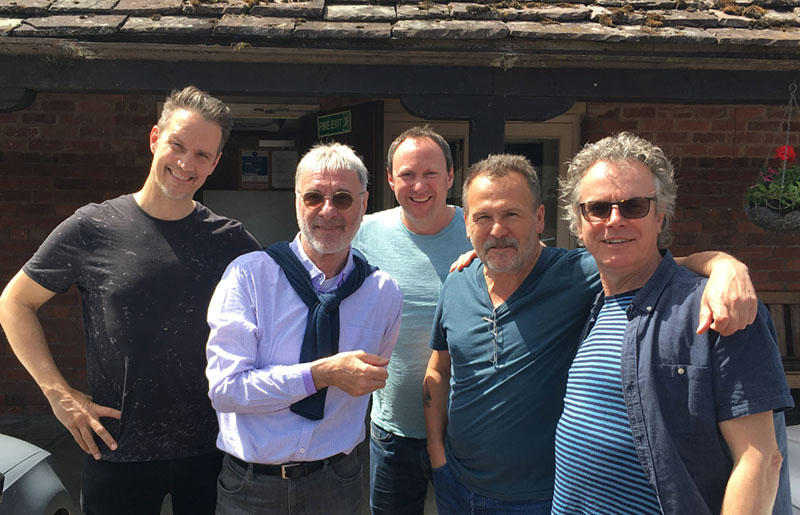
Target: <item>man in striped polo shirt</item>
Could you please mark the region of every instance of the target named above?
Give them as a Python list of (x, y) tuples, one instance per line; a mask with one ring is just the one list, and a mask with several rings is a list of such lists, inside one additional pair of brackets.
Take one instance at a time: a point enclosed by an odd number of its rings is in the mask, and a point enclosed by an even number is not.
[[(554, 443), (556, 424), (561, 413), (568, 368), (575, 353), (582, 328), (601, 283), (593, 258), (585, 251), (540, 246), (539, 239), (545, 220), (538, 177), (530, 162), (521, 155), (493, 155), (473, 165), (465, 177), (463, 198), (467, 232), (479, 258), (461, 272), (446, 277), (435, 313), (430, 346), (434, 349), (423, 382), (423, 402), (429, 451), (439, 515), (501, 514), (524, 513), (529, 515), (550, 514), (554, 475)], [(743, 277), (729, 271), (744, 269), (744, 280), (747, 284), (746, 266), (726, 266), (732, 259), (712, 253), (684, 261), (699, 271), (710, 271), (712, 261), (722, 265), (709, 284), (722, 280), (716, 291), (736, 289)], [(732, 306), (712, 301), (716, 329), (731, 332), (753, 320), (747, 315), (722, 321), (719, 314)], [(711, 323), (711, 317), (700, 326)]]
[[(673, 217), (677, 190), (672, 166), (659, 148), (631, 134), (621, 133), (585, 147), (571, 162), (561, 195), (569, 205), (571, 228), (596, 260), (603, 289), (596, 302), (569, 373), (563, 413), (556, 430), (556, 471), (553, 514), (643, 514), (772, 513), (778, 489), (782, 458), (777, 441), (786, 438), (782, 411), (793, 406), (768, 312), (760, 303), (755, 323), (728, 337), (713, 331), (698, 336), (695, 329), (706, 279), (676, 265), (671, 253), (658, 251), (669, 243), (669, 220)], [(775, 513), (787, 513), (788, 488), (781, 489)]]

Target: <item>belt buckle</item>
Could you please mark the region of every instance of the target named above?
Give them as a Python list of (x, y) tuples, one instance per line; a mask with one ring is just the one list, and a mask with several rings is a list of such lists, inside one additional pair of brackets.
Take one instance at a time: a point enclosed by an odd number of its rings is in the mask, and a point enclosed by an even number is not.
[(284, 464), (282, 465), (281, 466), (281, 478), (285, 480), (291, 479), (291, 478), (287, 476), (287, 472), (288, 468), (294, 466), (291, 464)]

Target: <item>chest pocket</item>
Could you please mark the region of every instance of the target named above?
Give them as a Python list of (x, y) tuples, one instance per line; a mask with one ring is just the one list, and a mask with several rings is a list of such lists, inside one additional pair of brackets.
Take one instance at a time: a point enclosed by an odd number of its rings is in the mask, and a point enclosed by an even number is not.
[(705, 433), (716, 430), (712, 372), (709, 367), (674, 364), (657, 364), (654, 371), (657, 383), (658, 401), (665, 424), (671, 434), (690, 434)]

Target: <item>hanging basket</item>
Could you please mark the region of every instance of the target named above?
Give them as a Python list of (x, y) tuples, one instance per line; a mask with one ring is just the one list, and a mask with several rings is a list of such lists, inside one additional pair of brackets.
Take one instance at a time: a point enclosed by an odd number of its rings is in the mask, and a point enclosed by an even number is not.
[[(777, 143), (781, 130), (785, 130), (784, 145), (776, 148), (773, 156), (768, 155), (756, 182), (749, 187), (744, 199), (744, 209), (749, 221), (763, 229), (775, 232), (800, 232), (800, 161), (796, 161), (797, 155), (790, 143), (791, 123), (794, 109), (800, 110), (796, 98), (797, 85), (793, 82), (789, 88), (790, 96), (782, 123), (773, 140), (773, 147)], [(772, 165), (770, 159), (774, 160)]]
[(769, 207), (756, 205), (749, 205), (745, 204), (744, 209), (749, 220), (755, 225), (766, 230), (776, 232), (787, 232), (789, 233), (800, 232), (800, 211), (789, 211), (783, 212), (777, 211)]

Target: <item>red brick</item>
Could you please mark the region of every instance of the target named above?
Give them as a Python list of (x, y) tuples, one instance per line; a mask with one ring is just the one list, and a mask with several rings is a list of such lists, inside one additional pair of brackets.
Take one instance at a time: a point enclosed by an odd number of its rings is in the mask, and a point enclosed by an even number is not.
[[(658, 119), (648, 119), (639, 121), (639, 130), (641, 131), (636, 133), (642, 137), (646, 137), (641, 132), (642, 130), (647, 131), (670, 131), (676, 128), (674, 119), (660, 118)], [(653, 138), (645, 138), (649, 140)]]
[(675, 122), (675, 130), (697, 132), (704, 132), (710, 130), (711, 124), (710, 120), (704, 119), (693, 119), (689, 120), (679, 120)]
[(622, 109), (622, 118), (653, 118), (655, 115), (655, 107), (649, 107), (645, 106), (643, 107), (627, 107)]
[(692, 134), (692, 141), (696, 143), (723, 143), (727, 141), (727, 134), (718, 132), (696, 132)]

